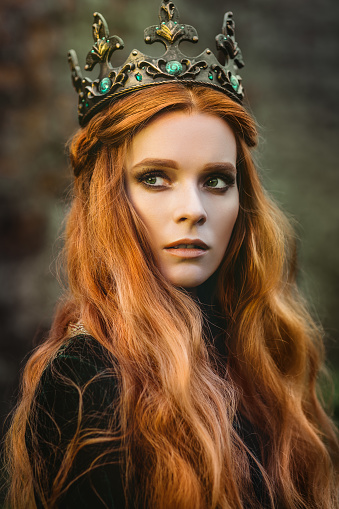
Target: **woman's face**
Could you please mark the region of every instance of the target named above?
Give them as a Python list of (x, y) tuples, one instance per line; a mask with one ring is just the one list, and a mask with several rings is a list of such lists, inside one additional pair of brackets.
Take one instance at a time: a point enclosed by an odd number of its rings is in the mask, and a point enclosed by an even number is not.
[(173, 285), (187, 288), (195, 288), (207, 280), (218, 268), (224, 256), (239, 211), (239, 195), (236, 180), (236, 143), (234, 135), (227, 123), (217, 116), (197, 113), (171, 112), (162, 115), (136, 134), (127, 153), (125, 162), (127, 194), (137, 213), (144, 223), (148, 231), (151, 247), (161, 272)]

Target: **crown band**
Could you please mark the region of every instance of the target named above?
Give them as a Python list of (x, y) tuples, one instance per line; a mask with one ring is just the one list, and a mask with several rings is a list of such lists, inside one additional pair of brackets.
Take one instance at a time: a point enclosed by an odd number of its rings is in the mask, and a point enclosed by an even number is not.
[(243, 98), (243, 88), (237, 70), (244, 65), (241, 52), (235, 40), (235, 28), (232, 12), (227, 12), (224, 17), (222, 33), (216, 36), (216, 45), (218, 52), (218, 58), (208, 49), (196, 57), (189, 57), (183, 54), (179, 48), (180, 42), (187, 41), (194, 43), (198, 42), (198, 36), (194, 27), (180, 23), (178, 10), (171, 0), (163, 0), (159, 12), (160, 23), (146, 28), (143, 35), (146, 44), (161, 42), (167, 50), (161, 57), (152, 57), (134, 49), (121, 67), (113, 67), (110, 60), (114, 51), (124, 48), (124, 42), (116, 35), (110, 37), (108, 26), (103, 16), (94, 12), (94, 22), (92, 26), (94, 43), (86, 59), (85, 70), (91, 71), (96, 64), (100, 65), (99, 77), (93, 81), (87, 77), (83, 78), (75, 51), (70, 49), (68, 57), (72, 73), (73, 85), (78, 94), (78, 112), (79, 122), (82, 127), (99, 111), (107, 104), (125, 95), (140, 89), (172, 82), (193, 83), (218, 89), (237, 102), (241, 102)]

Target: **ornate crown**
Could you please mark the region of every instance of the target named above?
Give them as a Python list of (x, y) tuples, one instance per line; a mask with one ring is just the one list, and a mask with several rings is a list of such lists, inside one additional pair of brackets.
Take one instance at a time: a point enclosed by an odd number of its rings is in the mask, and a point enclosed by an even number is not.
[(240, 76), (235, 73), (244, 65), (241, 52), (234, 38), (235, 26), (232, 12), (225, 13), (222, 29), (222, 33), (216, 36), (216, 44), (218, 52), (218, 60), (208, 48), (197, 57), (188, 57), (180, 51), (179, 46), (182, 41), (198, 42), (198, 37), (196, 29), (189, 25), (182, 24), (179, 20), (179, 13), (173, 2), (169, 0), (162, 0), (159, 13), (160, 23), (144, 29), (144, 40), (148, 45), (158, 41), (165, 45), (167, 51), (160, 57), (150, 57), (137, 50), (133, 50), (124, 64), (116, 68), (112, 67), (110, 60), (113, 52), (124, 47), (122, 39), (115, 35), (110, 37), (107, 23), (102, 15), (94, 12), (93, 37), (95, 42), (87, 56), (85, 70), (91, 71), (96, 64), (100, 64), (100, 73), (98, 78), (93, 81), (88, 78), (83, 78), (74, 49), (69, 51), (68, 57), (71, 68), (73, 85), (79, 96), (78, 111), (80, 125), (84, 126), (93, 116), (108, 103), (122, 96), (142, 88), (172, 82), (193, 82), (218, 89), (226, 94), (234, 100), (240, 102), (243, 98), (243, 89)]

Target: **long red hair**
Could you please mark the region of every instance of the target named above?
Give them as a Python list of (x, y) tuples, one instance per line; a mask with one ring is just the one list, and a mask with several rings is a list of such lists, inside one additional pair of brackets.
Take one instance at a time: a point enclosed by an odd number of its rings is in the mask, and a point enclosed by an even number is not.
[[(264, 191), (253, 163), (250, 149), (256, 145), (256, 128), (253, 120), (244, 108), (219, 92), (199, 86), (168, 84), (137, 92), (116, 102), (95, 116), (70, 142), (70, 156), (75, 175), (73, 204), (67, 221), (65, 246), (69, 291), (60, 305), (48, 340), (36, 350), (28, 362), (23, 377), (21, 400), (16, 411), (8, 438), (11, 479), (9, 498), (12, 508), (35, 507), (32, 488), (33, 471), (25, 445), (25, 427), (33, 422), (35, 392), (44, 369), (66, 340), (69, 323), (82, 322), (94, 338), (107, 348), (117, 362), (121, 393), (119, 409), (124, 447), (125, 487), (127, 492), (133, 479), (138, 479), (137, 494), (140, 503), (149, 507), (187, 509), (256, 507), (250, 481), (250, 453), (232, 425), (238, 411), (247, 417), (261, 437), (262, 464), (257, 463), (274, 507), (331, 509), (338, 504), (338, 444), (334, 426), (320, 404), (316, 392), (317, 379), (323, 360), (322, 336), (307, 311), (295, 283), (296, 264), (294, 235), (286, 219)], [(128, 200), (124, 185), (124, 155), (133, 135), (157, 115), (170, 110), (205, 113), (223, 118), (233, 130), (237, 143), (237, 165), (239, 177), (240, 212), (218, 276), (218, 302), (228, 323), (227, 336), (228, 361), (223, 372), (216, 370), (204, 341), (201, 310), (189, 295), (168, 283), (157, 268), (147, 238), (147, 231)], [(47, 508), (56, 507), (68, 475), (62, 475), (49, 495), (40, 494)], [(74, 457), (70, 456), (64, 469), (70, 469)], [(114, 431), (108, 429), (105, 441)], [(34, 469), (43, 477), (45, 471)]]

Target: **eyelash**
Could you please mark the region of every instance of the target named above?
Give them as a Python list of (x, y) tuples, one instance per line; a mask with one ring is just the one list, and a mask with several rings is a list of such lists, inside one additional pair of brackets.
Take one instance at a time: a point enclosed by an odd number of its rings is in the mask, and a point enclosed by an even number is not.
[[(235, 186), (236, 178), (231, 174), (219, 173), (212, 173), (206, 178), (205, 183), (215, 178), (221, 179), (225, 183), (225, 187), (218, 188), (208, 187), (211, 190), (215, 192), (222, 193), (226, 192), (229, 188)], [(139, 182), (149, 189), (151, 188), (156, 189), (162, 189), (166, 187), (162, 185), (157, 185), (147, 184), (145, 181), (147, 178), (158, 177), (169, 180), (167, 175), (164, 172), (156, 170), (148, 170), (142, 173), (136, 177)]]

